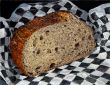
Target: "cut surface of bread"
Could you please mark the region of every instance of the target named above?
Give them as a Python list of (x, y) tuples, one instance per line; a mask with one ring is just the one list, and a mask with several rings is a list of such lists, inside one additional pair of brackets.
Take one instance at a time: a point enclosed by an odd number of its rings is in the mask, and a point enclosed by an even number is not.
[(70, 63), (75, 60), (85, 57), (91, 53), (95, 47), (95, 42), (91, 28), (81, 21), (76, 17), (69, 12), (65, 11), (58, 11), (60, 12), (51, 13), (43, 17), (35, 19), (31, 21), (25, 26), (17, 30), (15, 34), (12, 39), (11, 43), (10, 44), (10, 48), (12, 56), (13, 59), (22, 72), (26, 75), (30, 76), (34, 76), (47, 71), (54, 68), (58, 67), (62, 65)]

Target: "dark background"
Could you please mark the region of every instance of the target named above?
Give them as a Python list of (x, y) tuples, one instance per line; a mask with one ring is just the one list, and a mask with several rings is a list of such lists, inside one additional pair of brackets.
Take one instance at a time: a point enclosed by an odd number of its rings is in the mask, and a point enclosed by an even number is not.
[[(48, 2), (55, 1), (59, 1), (57, 0), (2, 0), (0, 4), (1, 13), (0, 14), (2, 17), (9, 18), (11, 14), (15, 9), (17, 7), (22, 3), (29, 3), (32, 2), (30, 3), (38, 2), (39, 2), (39, 1), (43, 3)], [(89, 9), (93, 8), (101, 4), (102, 4), (110, 2), (110, 0), (90, 0), (92, 1), (88, 0), (69, 0), (71, 1), (75, 4), (82, 9), (87, 10), (85, 11), (89, 11)]]
[[(1, 1), (0, 2), (0, 16), (8, 19), (13, 11), (14, 11), (16, 7), (17, 7), (22, 3), (30, 3), (39, 2), (39, 1), (43, 3), (48, 2), (55, 1), (59, 1), (57, 0), (3, 0)], [(90, 9), (100, 5), (106, 3), (110, 2), (110, 0), (71, 0), (72, 2), (82, 9), (86, 10), (87, 11), (91, 10)], [(6, 85), (6, 84), (2, 78), (0, 76), (0, 85)]]

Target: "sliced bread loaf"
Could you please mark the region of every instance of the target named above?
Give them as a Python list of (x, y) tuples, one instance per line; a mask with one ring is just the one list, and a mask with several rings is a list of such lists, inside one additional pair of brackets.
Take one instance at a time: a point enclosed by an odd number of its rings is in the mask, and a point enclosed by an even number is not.
[(47, 71), (54, 68), (58, 67), (62, 65), (67, 64), (75, 60), (85, 57), (91, 53), (91, 52), (95, 47), (95, 41), (93, 35), (93, 33), (90, 27), (86, 25), (83, 21), (81, 21), (76, 17), (69, 12), (65, 11), (60, 11), (52, 13), (40, 18), (37, 18), (31, 21), (26, 25), (25, 26), (18, 29), (11, 40), (10, 44), (10, 48), (13, 60), (21, 71), (23, 73), (26, 75), (30, 76), (34, 76)]

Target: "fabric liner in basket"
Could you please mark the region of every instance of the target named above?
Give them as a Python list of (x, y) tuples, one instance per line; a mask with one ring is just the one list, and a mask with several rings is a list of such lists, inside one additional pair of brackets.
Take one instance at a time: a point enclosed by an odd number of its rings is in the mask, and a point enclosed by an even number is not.
[[(0, 18), (0, 76), (5, 80), (8, 85), (94, 85), (110, 85), (110, 3), (104, 4), (90, 10), (89, 13), (79, 8), (71, 2), (68, 0), (60, 0), (60, 1), (49, 3), (41, 4), (43, 3), (26, 3), (22, 4), (16, 8), (9, 19), (5, 19), (1, 17)], [(78, 16), (78, 17), (89, 25), (94, 31), (94, 36), (96, 40), (97, 45), (95, 49), (88, 57), (75, 61), (71, 63), (57, 68), (49, 71), (38, 76), (32, 77), (25, 76), (21, 74), (19, 70), (13, 62), (11, 58), (11, 55), (9, 49), (10, 38), (12, 37), (15, 30), (24, 25), (29, 21), (34, 19), (35, 18), (44, 16), (49, 13), (54, 12), (59, 10), (66, 10), (70, 11), (74, 14)]]

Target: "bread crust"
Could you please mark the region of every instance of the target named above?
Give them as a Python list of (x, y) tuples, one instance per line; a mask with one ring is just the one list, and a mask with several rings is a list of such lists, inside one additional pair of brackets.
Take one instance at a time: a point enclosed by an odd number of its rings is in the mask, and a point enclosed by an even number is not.
[(24, 26), (21, 27), (17, 30), (15, 32), (10, 42), (10, 47), (9, 45), (11, 54), (13, 60), (19, 69), (20, 69), (21, 73), (26, 74), (26, 72), (23, 64), (22, 53), (24, 45), (26, 41), (32, 34), (34, 32), (40, 29), (49, 25), (53, 25), (53, 24), (65, 21), (65, 19), (69, 19), (70, 13), (67, 11), (57, 11), (59, 12), (54, 12), (42, 17), (37, 18), (29, 22)]

